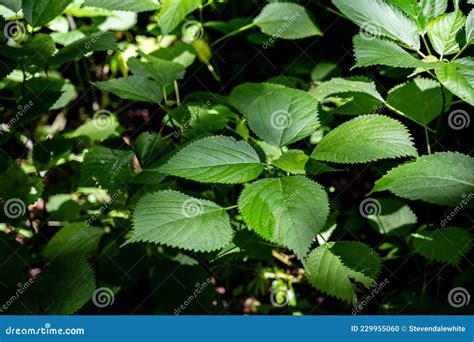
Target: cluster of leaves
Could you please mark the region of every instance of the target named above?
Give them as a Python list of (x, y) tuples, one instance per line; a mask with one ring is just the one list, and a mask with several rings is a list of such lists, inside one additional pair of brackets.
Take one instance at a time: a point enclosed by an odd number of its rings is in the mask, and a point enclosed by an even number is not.
[[(293, 1), (264, 3), (251, 18), (231, 18), (214, 13), (233, 6), (198, 0), (98, 0), (0, 0), (0, 29), (5, 33), (0, 42), (0, 70), (4, 123), (0, 128), (1, 250), (2, 301), (9, 301), (7, 312), (69, 314), (97, 306), (96, 289), (109, 288), (127, 313), (144, 312), (222, 312), (237, 298), (243, 302), (237, 312), (270, 312), (256, 299), (269, 291), (284, 291), (291, 312), (312, 313), (320, 296), (349, 304), (362, 297), (386, 274), (396, 284), (399, 270), (415, 253), (436, 271), (439, 262), (456, 267), (458, 284), (472, 281), (473, 267), (463, 269), (471, 250), (472, 239), (464, 215), (474, 204), (474, 163), (466, 140), (430, 147), (445, 133), (455, 135), (452, 123), (442, 124), (450, 112), (474, 105), (474, 57), (467, 56), (474, 39), (474, 12), (470, 4), (440, 0), (333, 0), (330, 7), (315, 0), (318, 14)], [(286, 41), (293, 46), (329, 47), (317, 42), (335, 19), (335, 13), (361, 27), (353, 39), (355, 66), (367, 75), (356, 75), (326, 60), (294, 74), (256, 79), (242, 66), (238, 83), (231, 74), (224, 84), (217, 57), (218, 50), (238, 50), (229, 41), (247, 37), (245, 44), (276, 51), (275, 44)], [(372, 173), (364, 181), (375, 184), (344, 202), (344, 193), (360, 175), (347, 179), (360, 166)], [(398, 290), (395, 284), (383, 310), (398, 310), (407, 299), (417, 307), (415, 292)], [(28, 279), (34, 279), (32, 288), (17, 298), (14, 291)], [(439, 223), (437, 218), (455, 217), (463, 228)], [(208, 90), (210, 81), (226, 92)], [(414, 279), (425, 284), (428, 271)], [(391, 80), (378, 84), (377, 73)], [(207, 15), (224, 19), (203, 21)], [(316, 24), (321, 11), (324, 25)], [(253, 5), (244, 0), (242, 8)], [(220, 296), (229, 290), (232, 297)]]

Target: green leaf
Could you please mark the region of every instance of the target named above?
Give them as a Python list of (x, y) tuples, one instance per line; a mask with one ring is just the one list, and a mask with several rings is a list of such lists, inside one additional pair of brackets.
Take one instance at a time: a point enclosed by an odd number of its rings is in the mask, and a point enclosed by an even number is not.
[(416, 58), (397, 45), (391, 42), (375, 38), (370, 40), (364, 38), (360, 35), (356, 35), (354, 38), (354, 51), (356, 62), (355, 67), (364, 67), (376, 65), (383, 65), (404, 68), (422, 68), (427, 69), (435, 66), (431, 63), (425, 62)]
[(259, 157), (253, 148), (247, 143), (243, 141), (237, 141), (231, 137), (219, 136), (214, 136), (199, 140), (185, 147), (171, 158), (166, 164), (158, 168), (159, 172), (179, 177), (207, 183), (229, 183), (231, 184), (247, 182), (258, 177), (263, 170), (263, 166), (260, 162)]
[(174, 81), (183, 78), (185, 73), (185, 67), (181, 64), (171, 61), (169, 61), (154, 57), (150, 56), (146, 56), (148, 61), (142, 61), (136, 58), (130, 58), (127, 63), (128, 66), (135, 76), (139, 76), (145, 78), (150, 78), (154, 79), (160, 83), (160, 85), (165, 86), (170, 84)]
[(437, 261), (457, 266), (461, 260), (470, 250), (472, 246), (473, 237), (464, 229), (456, 227), (445, 227), (431, 232), (429, 231), (425, 231), (417, 233), (411, 235), (413, 239), (413, 244), (415, 252), (432, 261)]
[(429, 124), (432, 120), (441, 114), (443, 109), (443, 100), (442, 89), (439, 83), (435, 80), (418, 77), (413, 80), (395, 87), (388, 92), (387, 99), (388, 104), (402, 112), (407, 116), (425, 125)]
[(294, 174), (306, 174), (305, 165), (309, 158), (303, 151), (299, 150), (290, 150), (282, 154), (278, 159), (272, 161), (273, 165), (287, 172)]
[(356, 287), (352, 280), (362, 284), (367, 288), (374, 286), (381, 268), (381, 262), (379, 256), (368, 246), (362, 243), (353, 241), (340, 241), (336, 242), (329, 242), (315, 249), (309, 254), (306, 264), (308, 281), (317, 289), (327, 294), (340, 299), (348, 303), (354, 298)]
[(420, 49), (420, 44), (417, 26), (413, 21), (407, 18), (405, 14), (394, 7), (381, 0), (362, 1), (344, 0), (332, 0), (335, 6), (352, 21), (361, 27), (365, 31), (375, 36), (383, 36), (403, 43), (416, 49)]
[[(231, 102), (247, 116), (248, 123), (250, 128), (258, 137), (275, 146), (283, 146), (300, 140), (310, 135), (319, 127), (319, 123), (317, 105), (315, 98), (309, 93), (273, 84), (270, 86), (266, 84), (259, 85), (248, 83), (235, 87), (230, 96)], [(240, 100), (247, 94), (251, 94), (251, 99), (247, 100)]]
[(171, 145), (169, 141), (165, 140), (157, 133), (152, 133), (144, 132), (136, 139), (135, 143), (135, 147), (136, 151), (140, 164), (144, 168), (153, 165), (161, 159), (166, 155), (171, 152)]
[(118, 48), (114, 38), (114, 32), (98, 32), (78, 40), (77, 40), (61, 49), (50, 59), (50, 64), (55, 65), (61, 65), (68, 62), (78, 60), (88, 53), (96, 51), (116, 50)]
[(22, 0), (22, 7), (25, 18), (28, 23), (34, 27), (41, 26), (46, 24), (55, 18), (62, 13), (67, 6), (73, 1), (71, 0), (53, 0), (55, 1), (47, 0)]
[(309, 92), (319, 101), (321, 101), (328, 97), (332, 96), (336, 94), (353, 93), (363, 93), (369, 95), (374, 98), (381, 102), (385, 102), (383, 98), (378, 92), (373, 81), (366, 82), (347, 79), (338, 78), (334, 78), (329, 81), (322, 83)]
[(471, 105), (474, 106), (474, 57), (466, 57), (448, 63), (436, 68), (436, 75), (439, 81), (450, 91), (457, 96)]
[(410, 156), (417, 156), (417, 152), (415, 148), (411, 137), (406, 127), (397, 120), (381, 115), (363, 115), (355, 118), (337, 127), (327, 135), (323, 139), (316, 147), (311, 155), (312, 158), (319, 160), (340, 163), (363, 163), (383, 159)]
[(160, 5), (158, 0), (130, 0), (126, 1), (118, 0), (85, 0), (83, 7), (89, 7), (102, 8), (110, 10), (125, 11), (138, 12), (153, 11), (159, 9)]
[(445, 14), (431, 21), (426, 28), (428, 35), (433, 47), (437, 53), (443, 56), (455, 53), (461, 49), (456, 39), (457, 34), (464, 26), (466, 22), (466, 18), (461, 11), (454, 12)]
[(94, 142), (98, 141), (102, 141), (110, 137), (116, 136), (120, 136), (120, 132), (122, 128), (119, 123), (116, 117), (107, 111), (103, 111), (99, 110), (94, 116), (93, 118), (88, 120), (83, 124), (77, 128), (72, 132), (66, 135), (66, 136), (70, 138), (83, 137), (87, 137), (90, 141)]
[(21, 8), (22, 4), (22, 0), (1, 0), (0, 3), (0, 4), (5, 6), (14, 12), (19, 12)]
[(466, 43), (469, 44), (473, 44), (474, 42), (474, 9), (472, 10), (471, 10), (467, 18), (466, 23), (465, 29), (466, 33)]
[(80, 182), (81, 186), (95, 186), (97, 184), (106, 189), (112, 192), (118, 190), (129, 182), (134, 174), (134, 171), (132, 161), (134, 154), (132, 150), (119, 150), (97, 145), (90, 150), (86, 155), (82, 164)]
[(72, 223), (65, 226), (57, 232), (44, 248), (42, 252), (43, 256), (48, 259), (52, 259), (73, 256), (89, 256), (93, 254), (97, 251), (101, 237), (104, 233), (103, 229), (99, 227), (91, 227), (82, 222)]
[(425, 33), (426, 26), (429, 20), (437, 17), (445, 13), (448, 5), (448, 0), (423, 0), (419, 1), (415, 0), (389, 0), (390, 3), (396, 6), (402, 10), (408, 15), (410, 19), (416, 22), (420, 33), (423, 34)]
[(265, 6), (257, 17), (253, 21), (254, 24), (260, 28), (262, 32), (275, 38), (288, 39), (298, 39), (323, 34), (320, 30), (313, 22), (307, 13), (304, 7), (294, 3), (270, 3)]
[(55, 259), (44, 268), (35, 282), (35, 288), (33, 289), (40, 302), (41, 307), (44, 308), (49, 315), (69, 315), (75, 313), (91, 299), (95, 288), (95, 279), (92, 267), (86, 262), (85, 258), (76, 256), (72, 257)]
[(126, 77), (100, 82), (93, 84), (102, 91), (112, 93), (122, 98), (131, 100), (155, 103), (161, 103), (163, 96), (162, 87), (161, 87), (153, 81), (140, 76), (130, 76)]
[(249, 228), (265, 239), (285, 246), (292, 250), (301, 258), (305, 256), (317, 234), (322, 231), (329, 212), (328, 198), (326, 192), (319, 184), (301, 176), (292, 176), (279, 178), (271, 178), (259, 180), (249, 185), (242, 191), (238, 203), (239, 210)]
[(197, 9), (201, 4), (201, 0), (161, 0), (162, 7), (157, 17), (159, 25), (164, 34), (168, 34), (175, 29), (186, 16), (190, 13)]
[(406, 163), (391, 170), (382, 178), (376, 182), (372, 192), (388, 190), (398, 196), (412, 200), (421, 200), (435, 204), (452, 206), (456, 206), (462, 201), (464, 196), (474, 191), (474, 175), (472, 171), (474, 168), (474, 160), (472, 157), (458, 153), (450, 152), (440, 152), (432, 155), (422, 156), (415, 161)]
[(138, 201), (133, 214), (133, 229), (130, 238), (127, 243), (140, 242), (148, 242), (166, 245), (194, 251), (210, 251), (222, 248), (231, 241), (233, 234), (228, 215), (223, 208), (211, 201), (194, 198), (175, 191), (166, 190), (147, 194)]
[[(389, 234), (396, 229), (417, 224), (417, 217), (410, 207), (399, 200), (389, 199), (376, 200), (368, 198), (365, 207), (367, 212), (369, 208), (368, 205), (375, 202), (375, 209), (373, 213), (365, 213), (365, 215), (370, 222), (371, 220), (371, 225), (375, 227), (378, 232), (382, 234)], [(364, 210), (364, 200), (361, 204), (360, 210)]]

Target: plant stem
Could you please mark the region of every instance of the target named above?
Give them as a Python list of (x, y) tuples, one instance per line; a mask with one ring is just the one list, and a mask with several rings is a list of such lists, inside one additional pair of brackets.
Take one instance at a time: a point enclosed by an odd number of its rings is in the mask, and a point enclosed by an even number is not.
[(232, 205), (234, 206), (231, 206), (223, 208), (223, 210), (229, 210), (234, 209), (238, 207), (237, 205)]
[(256, 25), (252, 23), (241, 27), (240, 28), (229, 33), (218, 39), (211, 44), (211, 47), (216, 45), (222, 41), (230, 37), (242, 32), (251, 28), (255, 26)]
[(344, 19), (349, 20), (345, 15), (329, 7), (316, 2), (315, 4), (320, 7), (328, 11), (329, 12), (334, 14)]
[(424, 33), (422, 36), (422, 39), (429, 55), (431, 55), (431, 51), (428, 44)]
[(178, 83), (175, 79), (174, 84), (175, 91), (177, 104), (179, 106), (181, 105), (180, 98)]
[(435, 133), (437, 132), (430, 128), (418, 121), (412, 118), (411, 118), (404, 113), (393, 107), (387, 103), (385, 103), (385, 106), (390, 110), (397, 114), (402, 116), (414, 122), (423, 127), (427, 130), (433, 133)]
[(427, 152), (429, 156), (431, 153), (431, 148), (429, 140), (429, 136), (427, 128), (425, 126), (425, 135), (427, 147)]
[(456, 60), (462, 53), (467, 48), (468, 44), (466, 44), (451, 60), (452, 61)]

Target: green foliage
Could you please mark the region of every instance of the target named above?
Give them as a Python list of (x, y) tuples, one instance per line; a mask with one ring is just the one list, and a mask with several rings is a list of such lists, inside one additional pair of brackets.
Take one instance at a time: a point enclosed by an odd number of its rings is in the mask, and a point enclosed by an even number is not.
[(455, 40), (458, 33), (464, 26), (466, 22), (466, 19), (462, 12), (458, 11), (451, 13), (442, 15), (430, 22), (426, 29), (431, 42), (436, 52), (442, 56), (457, 53), (460, 49), (459, 43)]
[(163, 32), (166, 34), (172, 32), (187, 15), (191, 12), (198, 8), (201, 4), (201, 0), (163, 0), (161, 3), (162, 6), (159, 13), (157, 17), (158, 21), (158, 24)]
[(129, 0), (125, 2), (120, 0), (85, 0), (84, 6), (88, 6), (93, 7), (102, 8), (110, 10), (140, 12), (151, 11), (159, 9), (160, 7), (159, 1), (155, 0)]
[(22, 0), (22, 7), (25, 18), (27, 22), (33, 26), (41, 26), (46, 24), (55, 18), (62, 13), (67, 6), (73, 1), (71, 0), (58, 0), (54, 1), (44, 0)]

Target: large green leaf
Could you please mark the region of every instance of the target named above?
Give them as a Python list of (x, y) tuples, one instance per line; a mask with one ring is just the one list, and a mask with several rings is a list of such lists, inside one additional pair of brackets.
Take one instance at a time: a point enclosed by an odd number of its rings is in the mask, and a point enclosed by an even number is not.
[(328, 134), (316, 147), (311, 155), (312, 158), (323, 161), (327, 161), (341, 163), (362, 163), (382, 159), (410, 156), (417, 156), (417, 152), (415, 148), (411, 137), (406, 127), (397, 120), (381, 115), (363, 115), (355, 118), (339, 126)]
[(466, 42), (467, 44), (471, 44), (474, 43), (474, 9), (472, 10), (471, 10), (467, 18), (466, 23), (465, 29), (466, 33)]
[(126, 77), (100, 82), (94, 84), (96, 87), (105, 92), (109, 92), (125, 99), (155, 103), (161, 103), (163, 96), (162, 88), (152, 80), (139, 76), (130, 76)]
[(201, 0), (161, 0), (162, 7), (157, 17), (159, 25), (164, 34), (168, 34), (176, 28), (185, 17), (196, 9), (201, 5)]
[(111, 32), (98, 32), (91, 35), (78, 40), (72, 43), (61, 49), (49, 60), (50, 64), (55, 64), (60, 65), (69, 62), (77, 60), (81, 58), (88, 53), (95, 51), (115, 50), (118, 48), (116, 43), (114, 39), (114, 34)]
[(292, 249), (301, 259), (306, 255), (315, 237), (323, 228), (329, 212), (328, 198), (326, 193), (320, 185), (302, 176), (291, 176), (280, 178), (271, 178), (259, 180), (247, 186), (242, 192), (238, 202), (238, 206), (244, 220), (248, 227), (264, 238)]
[(149, 242), (196, 251), (210, 251), (220, 249), (230, 242), (233, 234), (229, 218), (224, 209), (211, 201), (194, 198), (175, 191), (166, 190), (145, 195), (138, 201), (133, 214), (133, 229), (128, 243), (139, 242)]
[(383, 98), (376, 89), (374, 82), (366, 82), (355, 80), (346, 79), (338, 78), (334, 78), (329, 81), (323, 82), (311, 91), (310, 92), (319, 102), (330, 96), (337, 94), (352, 93), (356, 93), (358, 92), (366, 94), (380, 101), (380, 102), (384, 102)]
[(198, 181), (209, 183), (242, 183), (247, 182), (258, 177), (263, 170), (263, 166), (260, 162), (259, 157), (253, 148), (247, 143), (243, 141), (237, 141), (231, 137), (219, 136), (215, 136), (199, 140), (185, 147), (175, 155), (164, 165), (158, 168), (159, 172)]
[(429, 23), (427, 27), (427, 32), (431, 42), (436, 52), (442, 56), (455, 53), (459, 51), (460, 47), (456, 37), (458, 33), (464, 26), (466, 22), (466, 18), (461, 11), (455, 11), (457, 12), (448, 13), (438, 17)]
[(319, 290), (331, 296), (341, 299), (348, 303), (352, 301), (355, 295), (356, 285), (351, 281), (353, 280), (364, 285), (367, 289), (374, 285), (381, 268), (381, 264), (379, 256), (368, 246), (362, 243), (353, 241), (339, 241), (337, 242), (329, 242), (313, 250), (309, 255), (306, 263), (307, 273), (307, 277), (310, 283)]
[(261, 29), (263, 33), (276, 38), (287, 39), (297, 39), (304, 38), (316, 35), (322, 35), (322, 33), (319, 29), (313, 22), (307, 13), (304, 7), (294, 3), (270, 3), (265, 6), (257, 17), (252, 22)]
[(171, 61), (169, 61), (155, 57), (147, 56), (147, 61), (142, 61), (136, 58), (130, 58), (127, 63), (128, 66), (134, 75), (146, 78), (150, 78), (154, 79), (160, 83), (160, 85), (164, 86), (168, 85), (174, 81), (180, 79), (182, 79), (185, 73), (185, 67), (181, 64)]
[(376, 36), (380, 35), (391, 39), (396, 40), (416, 49), (420, 49), (420, 44), (417, 26), (413, 21), (406, 17), (406, 15), (395, 7), (388, 4), (382, 0), (361, 1), (345, 0), (332, 0), (336, 7), (351, 20), (361, 27), (364, 30)]
[(125, 11), (140, 12), (151, 11), (159, 9), (160, 5), (158, 0), (129, 0), (125, 1), (121, 0), (85, 0), (83, 6), (86, 7), (88, 6), (93, 7), (102, 8), (110, 10)]
[(53, 0), (55, 1), (47, 0), (22, 0), (22, 7), (25, 18), (28, 23), (34, 27), (39, 26), (46, 24), (55, 18), (62, 13), (67, 6), (73, 1), (71, 0)]
[[(247, 116), (248, 123), (253, 132), (260, 138), (273, 145), (278, 146), (286, 145), (300, 140), (312, 134), (319, 126), (317, 103), (315, 98), (306, 92), (274, 84), (270, 86), (263, 84), (259, 85), (247, 83), (235, 88), (231, 94), (231, 102)], [(242, 101), (242, 94), (250, 94), (253, 101)]]
[(0, 0), (0, 4), (5, 6), (14, 12), (19, 12), (21, 8), (22, 4), (22, 0)]
[(391, 170), (382, 178), (376, 182), (372, 192), (388, 190), (398, 196), (413, 200), (422, 200), (427, 202), (441, 205), (456, 206), (462, 201), (464, 197), (474, 191), (474, 158), (463, 154), (450, 152), (440, 152), (432, 155), (422, 156), (415, 161), (406, 163)]
[(473, 237), (464, 229), (456, 227), (447, 227), (431, 231), (423, 231), (418, 233), (412, 234), (415, 252), (423, 256), (429, 260), (442, 262), (454, 265), (458, 265), (462, 258), (464, 256), (469, 252), (472, 246)]
[(96, 252), (101, 238), (104, 233), (103, 229), (99, 227), (90, 227), (81, 221), (77, 223), (72, 223), (65, 226), (57, 232), (44, 248), (42, 252), (43, 256), (48, 259), (53, 259), (57, 257), (65, 257), (77, 255), (81, 256), (89, 256)]
[(435, 118), (440, 115), (443, 109), (443, 96), (442, 89), (439, 83), (435, 80), (418, 77), (413, 80), (395, 87), (388, 92), (387, 99), (387, 103), (402, 112), (407, 116), (425, 125), (430, 123)]
[(425, 32), (426, 26), (430, 19), (436, 18), (438, 16), (445, 13), (448, 4), (448, 0), (420, 0), (422, 1), (414, 0), (389, 0), (390, 3), (398, 7), (406, 13), (409, 17), (411, 19), (416, 22), (418, 26), (419, 32), (423, 34)]
[(448, 63), (436, 68), (436, 75), (439, 81), (449, 90), (454, 94), (474, 107), (474, 57), (466, 57)]
[(377, 65), (382, 65), (405, 68), (426, 68), (426, 69), (434, 67), (433, 63), (428, 63), (416, 58), (394, 43), (380, 39), (375, 38), (371, 40), (364, 39), (361, 35), (356, 35), (354, 38), (354, 51), (356, 62), (355, 67), (363, 67)]

